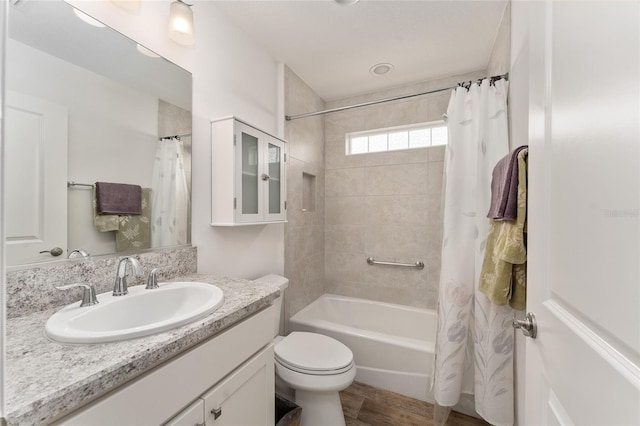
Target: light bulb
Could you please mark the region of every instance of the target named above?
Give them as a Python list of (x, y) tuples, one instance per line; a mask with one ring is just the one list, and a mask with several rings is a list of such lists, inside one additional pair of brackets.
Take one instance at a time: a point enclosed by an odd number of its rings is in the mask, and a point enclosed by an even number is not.
[(172, 2), (170, 7), (169, 30), (169, 36), (171, 40), (183, 45), (191, 45), (195, 44), (193, 13), (190, 6), (180, 0)]

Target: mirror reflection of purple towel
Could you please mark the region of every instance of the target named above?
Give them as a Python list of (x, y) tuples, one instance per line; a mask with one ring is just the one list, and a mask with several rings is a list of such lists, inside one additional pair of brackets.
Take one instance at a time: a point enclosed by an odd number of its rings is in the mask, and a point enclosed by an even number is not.
[(141, 186), (137, 185), (102, 182), (96, 182), (96, 191), (97, 209), (99, 214), (142, 214), (142, 190)]

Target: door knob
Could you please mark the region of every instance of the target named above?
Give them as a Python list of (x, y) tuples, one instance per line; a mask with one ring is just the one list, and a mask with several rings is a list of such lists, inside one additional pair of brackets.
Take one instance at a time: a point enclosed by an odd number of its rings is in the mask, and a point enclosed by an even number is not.
[(264, 173), (261, 175), (261, 179), (264, 181), (266, 181), (270, 179), (270, 176)]
[(41, 251), (39, 252), (40, 254), (44, 253), (48, 253), (52, 256), (57, 257), (55, 256), (59, 256), (63, 253), (63, 249), (59, 247), (55, 247), (50, 250)]
[(531, 313), (527, 313), (524, 320), (520, 320), (514, 317), (512, 323), (513, 328), (517, 329), (521, 329), (524, 335), (531, 338), (535, 339), (537, 334), (537, 325), (534, 314)]

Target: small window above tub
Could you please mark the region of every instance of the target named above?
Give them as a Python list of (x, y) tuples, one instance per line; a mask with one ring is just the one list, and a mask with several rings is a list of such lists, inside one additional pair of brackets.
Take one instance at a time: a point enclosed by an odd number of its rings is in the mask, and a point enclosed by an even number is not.
[(404, 126), (394, 127), (357, 132), (348, 133), (345, 135), (346, 149), (346, 155), (350, 155), (421, 148), (435, 146), (446, 145), (448, 138), (447, 127), (445, 121), (437, 121)]

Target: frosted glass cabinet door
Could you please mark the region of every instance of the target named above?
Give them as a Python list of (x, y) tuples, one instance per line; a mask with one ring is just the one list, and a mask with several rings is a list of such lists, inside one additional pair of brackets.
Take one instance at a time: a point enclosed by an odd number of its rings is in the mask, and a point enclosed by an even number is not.
[(241, 122), (235, 121), (236, 156), (236, 192), (235, 221), (241, 223), (254, 223), (263, 221), (263, 199), (264, 195), (262, 174), (264, 153), (264, 134), (260, 131)]
[(235, 128), (236, 150), (236, 191), (235, 222), (240, 223), (258, 223), (284, 221), (286, 217), (285, 212), (284, 192), (285, 176), (285, 143), (278, 139), (251, 126), (236, 120), (234, 124)]
[(274, 221), (285, 220), (284, 191), (284, 145), (281, 141), (274, 139), (270, 139), (266, 145), (265, 160), (265, 165), (268, 177), (265, 198), (265, 221)]
[(269, 193), (268, 210), (269, 214), (276, 214), (281, 212), (280, 203), (281, 194), (280, 193), (280, 180), (281, 176), (280, 173), (281, 165), (280, 154), (281, 148), (271, 143), (268, 143), (268, 153), (269, 185)]
[(242, 201), (241, 206), (243, 215), (248, 214), (258, 214), (259, 199), (258, 192), (259, 179), (258, 172), (258, 138), (242, 131), (241, 136), (242, 144), (241, 148), (242, 152)]

